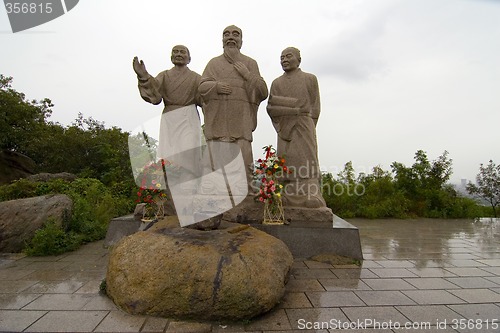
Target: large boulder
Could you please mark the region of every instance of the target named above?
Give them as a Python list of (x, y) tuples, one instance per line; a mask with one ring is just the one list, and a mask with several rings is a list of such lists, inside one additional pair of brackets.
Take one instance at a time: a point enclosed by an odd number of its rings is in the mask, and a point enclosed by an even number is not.
[(36, 166), (34, 161), (28, 157), (22, 154), (16, 152), (4, 150), (0, 152), (0, 185), (8, 184), (14, 180), (26, 177), (33, 174)]
[(107, 293), (119, 307), (130, 313), (189, 319), (225, 320), (236, 320), (247, 319), (268, 311), (274, 307), (284, 295), (286, 280), (293, 261), (293, 257), (285, 244), (276, 238), (249, 226), (224, 222), (218, 230), (204, 231), (178, 227), (178, 222), (172, 222), (176, 217), (170, 217), (146, 231), (138, 232), (123, 239), (111, 250), (106, 279)]
[(71, 217), (72, 207), (72, 200), (66, 195), (59, 194), (57, 195), (48, 195), (23, 199), (0, 202), (0, 252), (20, 252), (25, 247), (25, 243), (30, 241), (33, 237), (36, 231), (41, 228), (48, 219), (52, 218), (56, 223), (60, 225)]
[(77, 179), (77, 176), (71, 173), (66, 172), (63, 172), (59, 173), (41, 173), (29, 176), (25, 179), (35, 182), (48, 182), (56, 179), (60, 179), (64, 181), (71, 182)]

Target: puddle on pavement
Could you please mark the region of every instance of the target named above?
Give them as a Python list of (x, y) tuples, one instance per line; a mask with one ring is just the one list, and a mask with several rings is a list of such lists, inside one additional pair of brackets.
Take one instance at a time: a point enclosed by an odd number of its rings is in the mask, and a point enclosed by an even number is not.
[(415, 268), (436, 267), (454, 260), (475, 259), (498, 257), (500, 252), (500, 218), (481, 218), (479, 219), (420, 219), (398, 220), (394, 219), (378, 220), (353, 219), (348, 221), (358, 227), (359, 227), (363, 252), (375, 260), (396, 259), (415, 261)]

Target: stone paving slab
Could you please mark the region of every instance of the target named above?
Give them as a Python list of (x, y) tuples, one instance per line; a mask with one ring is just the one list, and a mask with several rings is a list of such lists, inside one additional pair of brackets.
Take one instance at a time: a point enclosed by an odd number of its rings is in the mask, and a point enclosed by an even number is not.
[(33, 332), (92, 332), (107, 314), (107, 311), (50, 311), (34, 323), (28, 327), (28, 331)]
[[(236, 323), (195, 322), (145, 316), (132, 316), (120, 310), (110, 299), (99, 293), (100, 285), (105, 276), (108, 251), (103, 245), (103, 241), (88, 244), (74, 252), (52, 257), (28, 257), (17, 254), (0, 254), (0, 332), (68, 332), (215, 332), (219, 333), (254, 332), (304, 332), (303, 328), (314, 327), (313, 332), (385, 333), (408, 332), (499, 332), (500, 330), (484, 326), (480, 329), (454, 326), (453, 321), (465, 320), (475, 324), (490, 324), (496, 319), (500, 324), (500, 245), (496, 237), (500, 232), (500, 224), (484, 226), (470, 220), (353, 220), (349, 221), (359, 228), (365, 261), (360, 269), (350, 266), (336, 266), (296, 257), (287, 287), (287, 294), (275, 309), (262, 317)], [(393, 326), (382, 327), (390, 321), (402, 325), (431, 325), (426, 329), (404, 329)], [(340, 330), (340, 324), (348, 325), (350, 329)], [(370, 324), (355, 329), (354, 324)]]
[(450, 322), (454, 319), (459, 319), (464, 318), (448, 307), (444, 305), (427, 305), (425, 306), (397, 306), (396, 309), (412, 322), (430, 322), (434, 324), (438, 321), (446, 321)]
[(439, 278), (433, 277), (435, 278), (407, 278), (403, 280), (407, 282), (415, 287), (415, 288), (423, 290), (446, 289), (461, 288), (457, 285), (452, 283), (449, 279)]
[(32, 324), (45, 315), (48, 311), (27, 311), (15, 310), (11, 311), (5, 310), (0, 310), (0, 331), (9, 332), (7, 331), (19, 332), (24, 330), (28, 328)]
[(94, 332), (139, 332), (146, 320), (145, 316), (133, 316), (125, 313), (121, 311), (110, 311), (101, 323), (95, 328)]

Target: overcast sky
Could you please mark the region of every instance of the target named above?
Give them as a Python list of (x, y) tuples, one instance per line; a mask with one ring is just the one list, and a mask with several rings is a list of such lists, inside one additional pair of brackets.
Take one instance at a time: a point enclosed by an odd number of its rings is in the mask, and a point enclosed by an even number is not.
[[(474, 179), (481, 162), (500, 161), (500, 1), (476, 0), (305, 0), (239, 1), (81, 0), (73, 10), (52, 21), (24, 32), (12, 34), (4, 6), (0, 10), (0, 73), (14, 78), (13, 87), (31, 99), (51, 98), (55, 105), (52, 120), (68, 125), (77, 117), (78, 112), (127, 131), (161, 113), (162, 107), (148, 104), (140, 98), (132, 62), (134, 55), (143, 60), (152, 76), (171, 67), (170, 52), (173, 45), (184, 44), (190, 49), (192, 60), (189, 68), (201, 74), (209, 59), (222, 53), (222, 29), (232, 23), (243, 29), (243, 53), (255, 59), (268, 86), (282, 73), (278, 58), (285, 47), (294, 46), (301, 50), (302, 70), (316, 75), (320, 84), (322, 112), (318, 124), (319, 157), (323, 170), (336, 173), (350, 160), (360, 173), (378, 165), (389, 171), (393, 160), (411, 166), (416, 150), (423, 149), (432, 161), (447, 149), (453, 161), (452, 181), (459, 182), (461, 178)], [(254, 158), (260, 158), (262, 145), (276, 144), (276, 136), (263, 101), (259, 111), (258, 126), (254, 134)]]

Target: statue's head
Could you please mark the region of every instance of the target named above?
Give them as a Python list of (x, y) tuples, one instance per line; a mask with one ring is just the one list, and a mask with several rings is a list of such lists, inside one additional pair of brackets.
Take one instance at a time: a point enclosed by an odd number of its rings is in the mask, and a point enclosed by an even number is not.
[(223, 30), (223, 47), (226, 48), (226, 47), (233, 48), (241, 49), (242, 43), (242, 30), (236, 26), (234, 25), (230, 25)]
[(283, 50), (281, 54), (280, 61), (282, 68), (285, 72), (289, 72), (297, 69), (300, 65), (301, 61), (300, 50), (294, 47), (287, 47), (287, 48)]
[(172, 48), (171, 59), (172, 63), (177, 66), (185, 66), (190, 63), (191, 60), (190, 53), (187, 47), (183, 45), (177, 45)]

